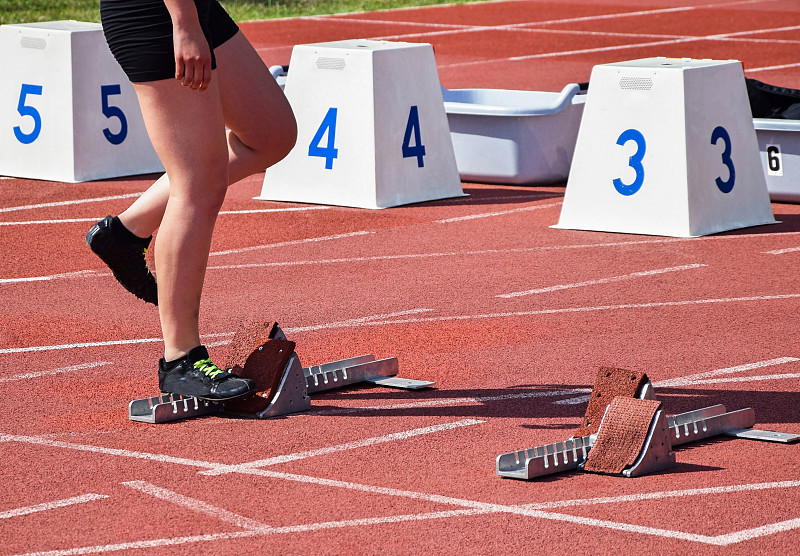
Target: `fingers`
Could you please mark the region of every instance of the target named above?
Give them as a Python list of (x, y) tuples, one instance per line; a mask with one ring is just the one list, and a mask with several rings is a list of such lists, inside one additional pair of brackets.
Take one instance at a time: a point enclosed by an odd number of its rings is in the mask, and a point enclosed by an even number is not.
[(175, 77), (181, 84), (194, 90), (206, 91), (211, 81), (212, 72), (210, 59), (205, 60), (201, 59), (192, 59), (176, 58), (176, 73)]

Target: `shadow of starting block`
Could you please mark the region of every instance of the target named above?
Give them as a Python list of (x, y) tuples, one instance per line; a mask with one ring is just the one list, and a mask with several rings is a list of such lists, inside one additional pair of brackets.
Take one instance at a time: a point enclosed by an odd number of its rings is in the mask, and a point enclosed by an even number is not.
[(264, 419), (311, 410), (311, 395), (358, 384), (371, 384), (377, 386), (404, 389), (419, 389), (432, 386), (434, 382), (396, 377), (399, 367), (397, 358), (376, 359), (374, 355), (365, 355), (303, 368), (295, 349), (295, 343), (288, 340), (277, 323), (260, 323), (242, 327), (234, 336), (225, 369), (242, 377), (254, 380), (258, 388), (254, 396), (226, 401), (210, 401), (197, 398), (164, 393), (157, 396), (130, 401), (129, 416), (131, 420), (152, 423), (161, 423), (213, 414)]

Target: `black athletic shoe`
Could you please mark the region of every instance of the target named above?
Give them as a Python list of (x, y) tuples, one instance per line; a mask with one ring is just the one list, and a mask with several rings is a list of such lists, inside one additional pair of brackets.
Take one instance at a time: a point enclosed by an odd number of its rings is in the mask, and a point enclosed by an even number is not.
[(86, 242), (94, 253), (108, 266), (119, 283), (127, 290), (146, 302), (157, 305), (158, 301), (156, 280), (147, 266), (146, 255), (152, 236), (148, 238), (139, 238), (125, 228), (118, 218), (107, 216), (90, 229), (86, 237)]
[(240, 377), (232, 373), (222, 370), (211, 362), (206, 348), (202, 345), (193, 349), (185, 356), (175, 361), (166, 362), (162, 357), (159, 362), (159, 387), (162, 393), (169, 393), (195, 397), (206, 400), (226, 400), (240, 397), (256, 391), (256, 385), (253, 380)]

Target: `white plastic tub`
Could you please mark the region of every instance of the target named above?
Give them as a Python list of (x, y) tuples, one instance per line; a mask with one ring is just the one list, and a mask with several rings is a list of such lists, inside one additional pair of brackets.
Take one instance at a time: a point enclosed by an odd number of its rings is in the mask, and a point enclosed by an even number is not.
[(579, 84), (569, 84), (560, 92), (551, 92), (479, 89), (441, 89), (451, 133), (458, 170), (463, 181), (505, 184), (544, 184), (565, 182), (568, 176), (586, 95), (579, 95)]
[(767, 119), (755, 118), (754, 123), (763, 167), (765, 172), (767, 187), (771, 200), (785, 202), (800, 202), (800, 120)]

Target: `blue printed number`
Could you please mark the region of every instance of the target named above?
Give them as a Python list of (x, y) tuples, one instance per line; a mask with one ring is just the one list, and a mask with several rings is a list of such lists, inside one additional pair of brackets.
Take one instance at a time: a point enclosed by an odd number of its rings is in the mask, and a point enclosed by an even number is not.
[[(312, 156), (325, 158), (325, 169), (333, 169), (333, 162), (338, 156), (338, 149), (334, 147), (335, 143), (335, 135), (337, 116), (337, 108), (332, 107), (328, 111), (312, 140), (309, 146), (308, 152), (308, 156)], [(322, 141), (327, 132), (327, 140), (325, 148), (321, 146)]]
[(101, 85), (102, 107), (102, 113), (108, 118), (117, 118), (120, 123), (120, 131), (115, 134), (111, 132), (109, 128), (103, 129), (103, 133), (106, 139), (113, 145), (119, 145), (124, 141), (127, 135), (128, 129), (127, 121), (124, 112), (117, 106), (109, 105), (109, 95), (121, 95), (121, 88), (119, 84), (113, 85)]
[(721, 156), (722, 162), (728, 169), (729, 174), (728, 178), (725, 182), (719, 176), (715, 180), (717, 187), (724, 193), (728, 193), (733, 189), (735, 182), (735, 170), (731, 155), (731, 140), (729, 134), (725, 128), (721, 126), (717, 126), (713, 131), (711, 137), (711, 144), (716, 145), (720, 138), (724, 144), (724, 149)]
[(631, 140), (636, 143), (637, 149), (635, 153), (629, 157), (629, 166), (635, 170), (635, 179), (632, 183), (628, 184), (623, 183), (621, 179), (616, 178), (612, 181), (615, 188), (621, 195), (628, 196), (632, 195), (639, 191), (644, 181), (644, 169), (642, 162), (646, 149), (646, 143), (643, 134), (635, 129), (628, 129), (621, 134), (618, 138), (616, 144), (622, 146)]
[[(424, 167), (424, 163), (423, 159), (426, 154), (426, 150), (421, 141), (420, 125), (418, 111), (418, 107), (415, 105), (411, 107), (404, 136), (402, 147), (402, 154), (404, 158), (412, 158), (416, 156), (418, 167)], [(414, 137), (414, 146), (410, 145), (412, 132)]]
[(41, 95), (43, 90), (42, 86), (26, 84), (22, 84), (17, 110), (20, 115), (24, 117), (27, 116), (32, 118), (34, 123), (34, 129), (29, 133), (24, 133), (20, 126), (15, 126), (13, 130), (17, 140), (24, 144), (29, 144), (37, 139), (41, 131), (42, 122), (40, 113), (33, 107), (26, 104), (28, 95)]

